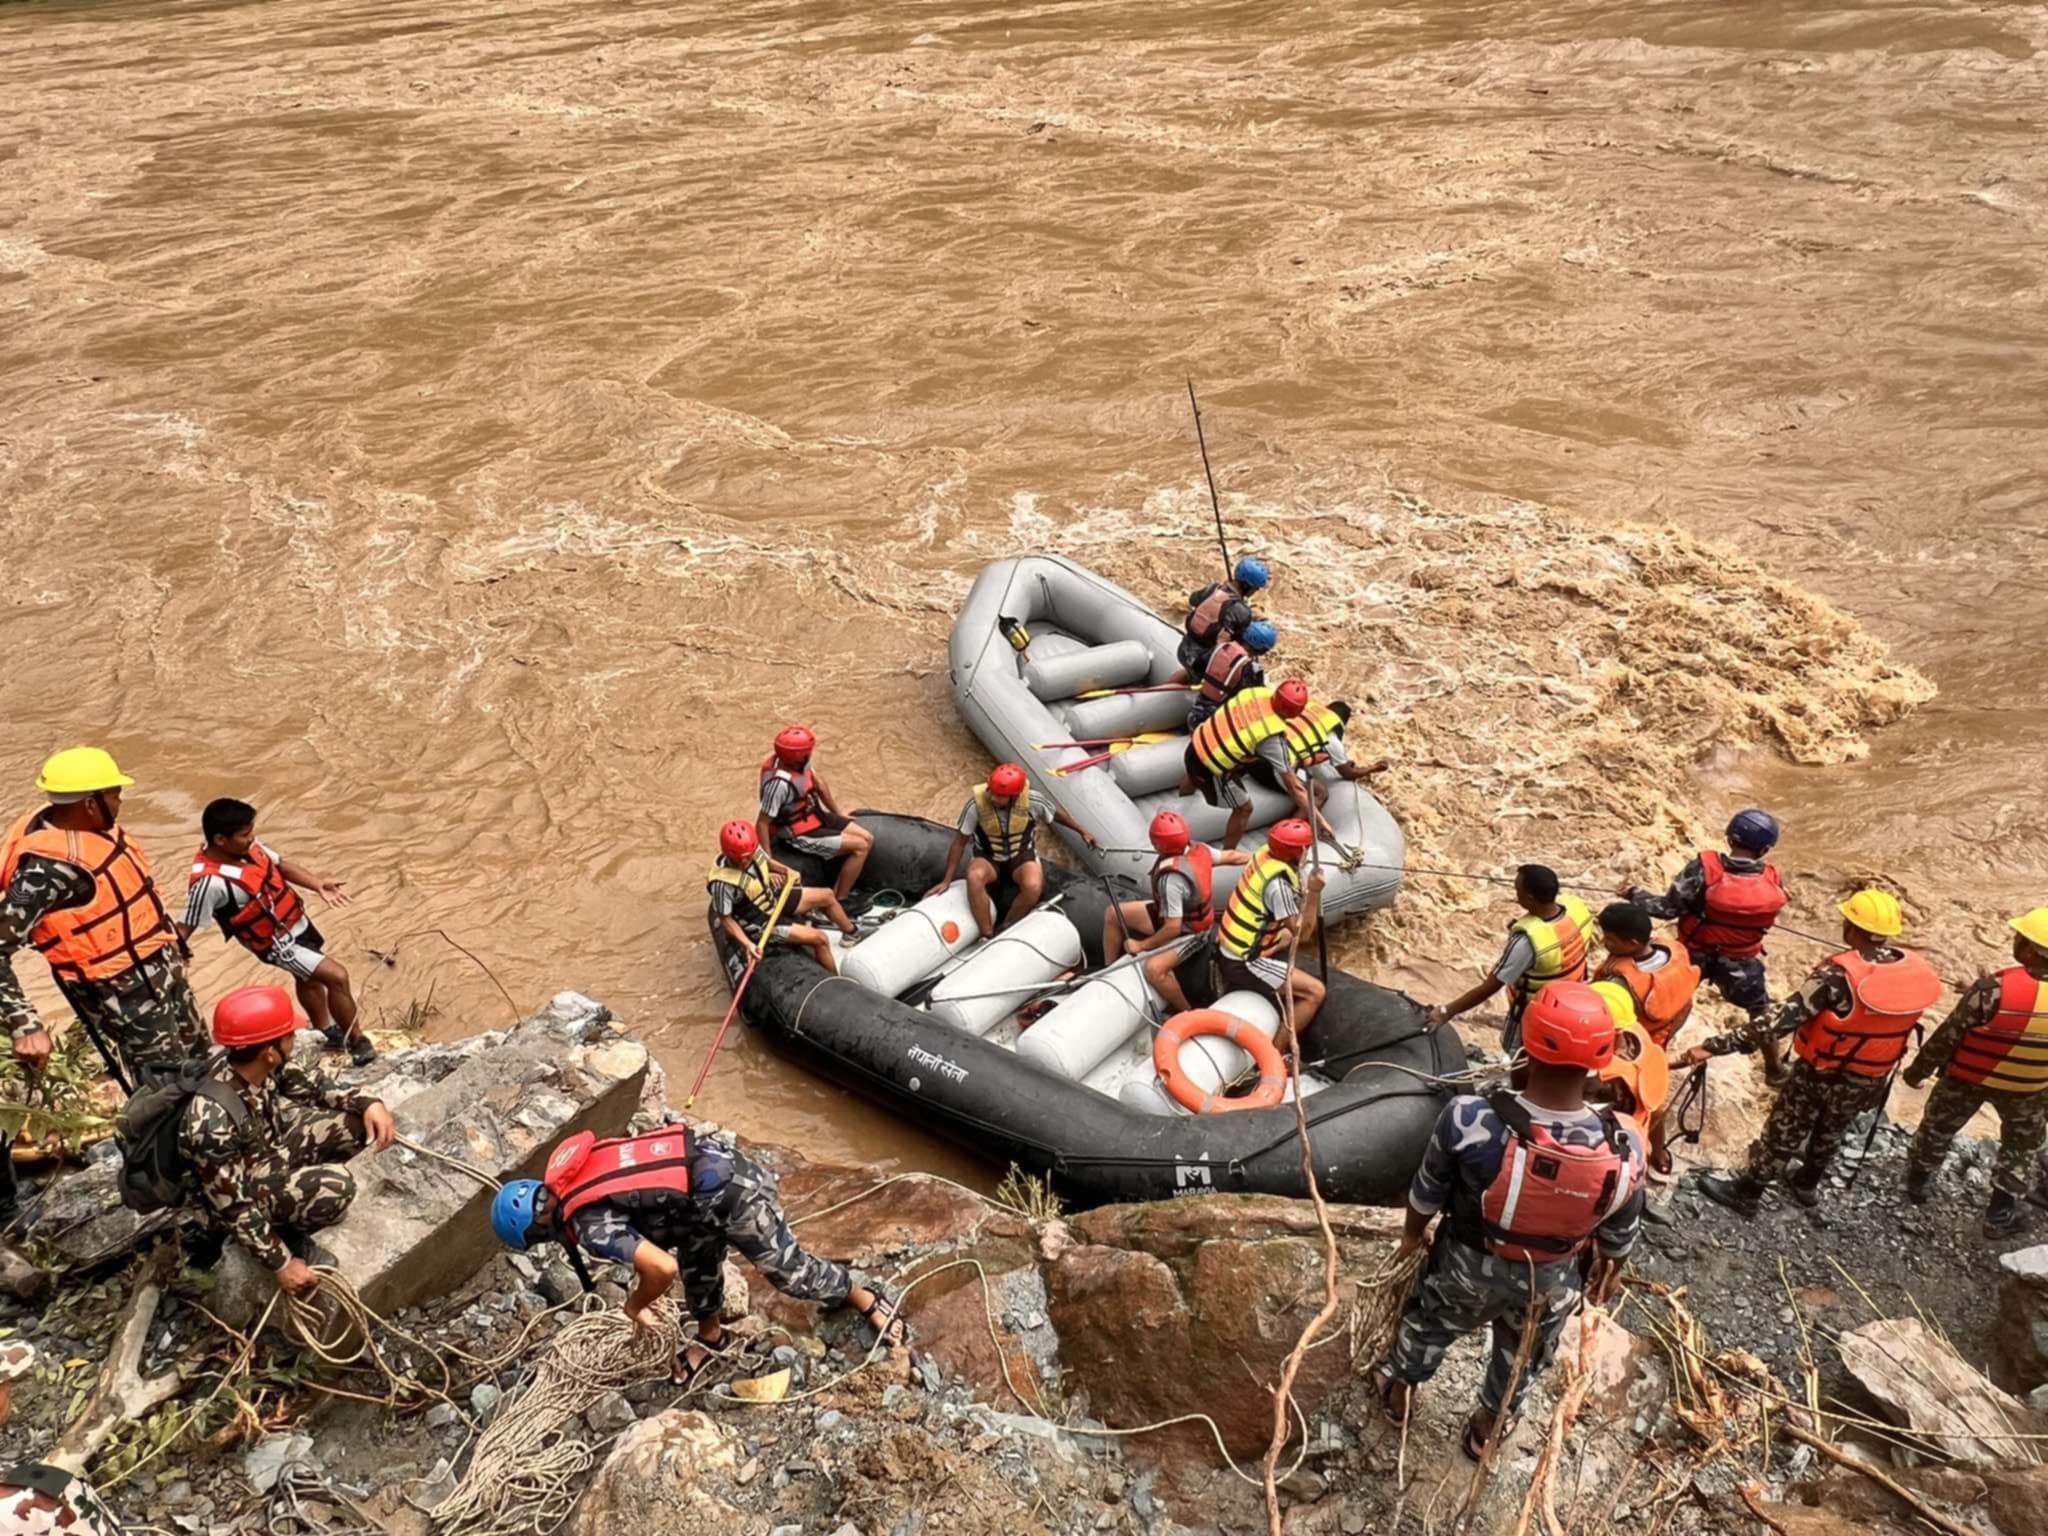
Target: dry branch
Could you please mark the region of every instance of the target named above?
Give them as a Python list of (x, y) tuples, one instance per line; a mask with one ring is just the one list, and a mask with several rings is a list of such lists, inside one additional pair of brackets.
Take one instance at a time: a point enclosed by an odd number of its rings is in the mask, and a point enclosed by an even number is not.
[(89, 1461), (120, 1427), (148, 1413), (181, 1392), (184, 1383), (174, 1370), (153, 1378), (141, 1377), (140, 1365), (160, 1299), (160, 1289), (154, 1282), (138, 1284), (97, 1382), (79, 1415), (44, 1461), (76, 1475), (82, 1475)]

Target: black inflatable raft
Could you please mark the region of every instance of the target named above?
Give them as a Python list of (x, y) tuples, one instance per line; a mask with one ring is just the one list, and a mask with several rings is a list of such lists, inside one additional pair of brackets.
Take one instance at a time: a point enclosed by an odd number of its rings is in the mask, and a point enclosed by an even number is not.
[[(1049, 1176), (1063, 1197), (1082, 1205), (1235, 1191), (1306, 1197), (1293, 1105), (1208, 1115), (1150, 1114), (850, 979), (825, 976), (807, 951), (771, 945), (748, 989), (742, 1015), (785, 1055), (991, 1162)], [(1467, 1063), (1455, 1031), (1426, 1031), (1422, 1007), (1404, 995), (1333, 969), (1326, 1003), (1305, 1035), (1304, 1069), (1329, 1084), (1304, 1097), (1321, 1191), (1335, 1201), (1389, 1205), (1401, 1202), (1446, 1094), (1426, 1079), (1461, 1071)], [(887, 889), (917, 897), (939, 878), (952, 833), (920, 818), (862, 811), (860, 821), (876, 833), (876, 846), (863, 872), (862, 894)], [(1100, 927), (1109, 899), (1104, 880), (1046, 864), (1047, 899), (1055, 895), (1081, 935), (1089, 966), (1100, 966)], [(747, 958), (713, 919), (710, 930), (731, 985), (743, 974)], [(830, 883), (823, 862), (778, 846), (776, 858), (803, 871), (807, 883)], [(1126, 881), (1111, 879), (1119, 900), (1143, 895)]]

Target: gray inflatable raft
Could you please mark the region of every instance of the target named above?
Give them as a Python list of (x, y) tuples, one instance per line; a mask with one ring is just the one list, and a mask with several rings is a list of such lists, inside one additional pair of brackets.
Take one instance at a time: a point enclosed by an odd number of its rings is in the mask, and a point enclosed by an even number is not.
[[(1097, 854), (1069, 837), (1069, 849), (1091, 870), (1145, 881), (1149, 873), (1148, 830), (1152, 817), (1164, 808), (1180, 811), (1197, 837), (1214, 842), (1223, 835), (1228, 812), (1175, 792), (1182, 774), (1189, 692), (1116, 692), (1086, 700), (1078, 695), (1164, 684), (1178, 669), (1179, 626), (1156, 615), (1128, 591), (1059, 556), (1034, 555), (993, 563), (975, 581), (951, 634), (949, 656), (953, 692), (964, 720), (995, 757), (1023, 765), (1035, 792), (1062, 808), (1105, 847)], [(1321, 841), (1325, 912), (1334, 916), (1388, 905), (1398, 892), (1405, 843), (1401, 830), (1377, 799), (1324, 766), (1313, 770), (1331, 789), (1323, 812), (1345, 849)], [(1172, 739), (1130, 748), (1093, 767), (1065, 775), (1053, 771), (1101, 750), (1044, 744), (1164, 732)], [(1252, 826), (1241, 846), (1256, 847), (1260, 830), (1293, 811), (1286, 796), (1254, 784)], [(1015, 620), (1030, 632), (1029, 650), (1020, 655), (1005, 637), (1000, 620)], [(1216, 870), (1218, 899), (1236, 878), (1235, 866)]]

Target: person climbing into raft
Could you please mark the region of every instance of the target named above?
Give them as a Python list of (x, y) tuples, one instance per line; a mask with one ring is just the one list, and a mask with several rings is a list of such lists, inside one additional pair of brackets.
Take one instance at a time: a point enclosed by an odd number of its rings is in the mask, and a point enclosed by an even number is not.
[(874, 845), (873, 833), (839, 810), (827, 784), (810, 766), (816, 743), (814, 734), (804, 725), (791, 725), (776, 734), (770, 756), (761, 764), (759, 790), (760, 811), (754, 828), (760, 846), (772, 849), (778, 837), (796, 851), (839, 862), (832, 893), (842, 904), (850, 897)]
[(1263, 757), (1274, 772), (1285, 775), (1292, 762), (1284, 735), (1288, 721), (1300, 716), (1309, 703), (1308, 686), (1298, 678), (1285, 679), (1278, 687), (1248, 687), (1229, 699), (1194, 731), (1184, 754), (1184, 773), (1177, 792), (1184, 795), (1200, 792), (1208, 805), (1230, 810), (1221, 848), (1234, 850), (1251, 822), (1252, 799), (1247, 779), (1253, 760)]
[(1216, 865), (1246, 866), (1252, 857), (1241, 851), (1214, 852), (1205, 844), (1192, 841), (1186, 821), (1175, 811), (1160, 811), (1152, 820), (1149, 831), (1150, 844), (1158, 855), (1150, 873), (1151, 900), (1121, 902), (1105, 911), (1102, 932), (1102, 953), (1105, 966), (1124, 956), (1142, 956), (1145, 978), (1167, 1003), (1170, 1014), (1188, 1011), (1191, 1006), (1175, 974), (1183, 960), (1205, 940), (1214, 923), (1213, 874)]
[[(1533, 1380), (1550, 1365), (1563, 1326), (1585, 1297), (1597, 1306), (1612, 1292), (1640, 1231), (1644, 1206), (1642, 1129), (1610, 1107), (1588, 1105), (1589, 1074), (1609, 1070), (1615, 1051), (1615, 1029), (1606, 1003), (1583, 982), (1560, 981), (1541, 990), (1522, 1017), (1530, 1071), (1520, 1092), (1455, 1096), (1441, 1113), (1409, 1192), (1407, 1217), (1397, 1259), (1429, 1247), (1425, 1271), (1405, 1307), (1380, 1378), (1382, 1408), (1396, 1425), (1407, 1422), (1416, 1388), (1434, 1377), (1451, 1342), (1490, 1324), (1493, 1346), (1476, 1409), (1466, 1422), (1461, 1449), (1475, 1461), (1498, 1432), (1502, 1437)], [(1536, 1332), (1525, 1367), (1516, 1370), (1532, 1311)], [(1582, 1280), (1581, 1256), (1590, 1246), (1597, 1254)], [(1431, 1222), (1445, 1214), (1431, 1242)]]
[[(1661, 920), (1676, 919), (1678, 936), (1705, 980), (1711, 982), (1722, 998), (1758, 1021), (1771, 1011), (1764, 957), (1766, 940), (1787, 901), (1780, 872), (1765, 859), (1782, 835), (1778, 821), (1768, 812), (1751, 807), (1735, 814), (1726, 827), (1727, 853), (1700, 849), (1660, 897), (1644, 887), (1624, 885), (1618, 894)], [(1766, 1082), (1782, 1087), (1788, 1073), (1778, 1040), (1772, 1036), (1762, 1048)]]
[(311, 1264), (311, 1235), (340, 1221), (354, 1200), (357, 1185), (343, 1164), (366, 1146), (382, 1151), (393, 1144), (397, 1127), (383, 1102), (293, 1064), (292, 1037), (303, 1023), (282, 986), (251, 986), (233, 989), (216, 1004), (211, 1037), (223, 1053), (205, 1065), (195, 1087), (182, 1078), (174, 1088), (187, 1094), (176, 1123), (176, 1146), (190, 1173), (201, 1217), (221, 1237), (232, 1237), (274, 1276), (281, 1291), (307, 1293), (318, 1284)]
[(1563, 891), (1555, 870), (1541, 864), (1523, 864), (1516, 871), (1514, 894), (1525, 915), (1509, 924), (1509, 941), (1488, 975), (1451, 1002), (1430, 1008), (1427, 1021), (1432, 1029), (1458, 1017), (1507, 988), (1510, 996), (1502, 1047), (1512, 1055), (1521, 1042), (1520, 1020), (1531, 1001), (1551, 985), (1588, 979), (1588, 951), (1596, 921), (1590, 909), (1574, 895)]
[(648, 1312), (680, 1279), (697, 1334), (677, 1355), (673, 1375), (686, 1385), (726, 1348), (723, 1263), (729, 1248), (742, 1254), (783, 1294), (794, 1299), (855, 1308), (890, 1348), (909, 1343), (909, 1327), (882, 1288), (857, 1283), (846, 1265), (805, 1252), (786, 1221), (773, 1174), (733, 1147), (676, 1123), (633, 1137), (600, 1140), (588, 1131), (569, 1136), (552, 1151), (541, 1180), (511, 1179), (493, 1197), (492, 1229), (503, 1245), (520, 1252), (548, 1239), (633, 1268), (637, 1282), (622, 1307), (636, 1329), (651, 1326)]
[[(1621, 985), (1633, 1003), (1634, 1016), (1655, 1049), (1668, 1058), (1670, 1043), (1689, 1019), (1701, 974), (1683, 949), (1655, 943), (1651, 915), (1638, 904), (1619, 902), (1603, 907), (1597, 919), (1606, 956), (1594, 974), (1594, 982)], [(1668, 1123), (1661, 1107), (1646, 1123), (1649, 1133), (1649, 1166), (1660, 1175), (1669, 1175), (1674, 1168), (1668, 1146)]]
[[(830, 939), (816, 926), (791, 920), (799, 915), (822, 910), (844, 936), (852, 936), (857, 929), (830, 888), (801, 886), (797, 872), (769, 858), (759, 845), (754, 824), (738, 819), (725, 823), (720, 832), (720, 852), (708, 872), (707, 887), (711, 910), (726, 933), (751, 958), (758, 957), (762, 936), (772, 916), (777, 923), (768, 943), (784, 943), (808, 949), (829, 976), (838, 974)], [(796, 882), (793, 899), (782, 899), (785, 888)]]
[(1670, 1064), (1676, 1070), (1693, 1068), (1716, 1056), (1756, 1049), (1764, 1038), (1792, 1034), (1797, 1060), (1736, 1176), (1707, 1175), (1700, 1180), (1700, 1193), (1747, 1218), (1758, 1214), (1761, 1197), (1794, 1155), (1803, 1155), (1802, 1165), (1789, 1181), (1790, 1194), (1804, 1207), (1820, 1205), (1820, 1187), (1851, 1123), (1865, 1110), (1881, 1109), (1915, 1027), (1941, 995), (1942, 981), (1922, 955), (1891, 942), (1903, 933), (1903, 917), (1897, 897), (1881, 890), (1865, 888), (1841, 903), (1843, 950), (1821, 963), (1806, 981), (1771, 1014), (1698, 1045)]
[[(1297, 936), (1314, 930), (1325, 880), (1318, 869), (1304, 880), (1300, 866), (1314, 843), (1314, 832), (1306, 821), (1292, 817), (1274, 825), (1231, 891), (1215, 928), (1214, 970), (1216, 996), (1244, 988), (1271, 999), (1282, 1020), (1273, 1041), (1283, 1054), (1293, 1050), (1295, 1036), (1312, 1022), (1327, 995), (1324, 981), (1288, 959)], [(1282, 997), (1291, 995), (1292, 1031), (1289, 1027), (1290, 1012)]]
[[(1250, 610), (1239, 605), (1226, 612), (1222, 638), (1208, 658), (1186, 718), (1186, 730), (1191, 734), (1226, 701), (1245, 688), (1263, 686), (1266, 680), (1260, 658), (1270, 653), (1278, 642), (1278, 630), (1267, 620), (1249, 620)], [(1232, 624), (1231, 614), (1241, 610), (1248, 620), (1240, 630)]]
[(1917, 1088), (1939, 1072), (1908, 1155), (1904, 1189), (1911, 1202), (1923, 1204), (1957, 1134), (1977, 1111), (1989, 1104), (2000, 1118), (2000, 1149), (1991, 1177), (1992, 1193), (1982, 1226), (1984, 1236), (1995, 1239), (2023, 1232), (2029, 1223), (2023, 1199), (2048, 1208), (2048, 1173), (2034, 1179), (2035, 1159), (2048, 1136), (2048, 907), (2040, 907), (2013, 919), (2012, 965), (1978, 979), (1904, 1070), (1904, 1081)]
[(210, 921), (264, 962), (292, 975), (300, 1006), (332, 1047), (348, 1050), (355, 1066), (375, 1060), (376, 1050), (363, 1033), (347, 969), (326, 953), (327, 942), (308, 914), (297, 889), (317, 891), (332, 907), (350, 902), (341, 881), (328, 880), (286, 860), (255, 837), (256, 808), (236, 798), (218, 798), (208, 803), (201, 815), (202, 844), (194, 856), (183, 917), (175, 924), (182, 941)]
[(1097, 839), (1063, 810), (1034, 797), (1022, 766), (1004, 762), (993, 768), (985, 785), (976, 787), (962, 808), (941, 878), (925, 895), (936, 896), (953, 884), (971, 840), (975, 851), (965, 870), (970, 910), (982, 938), (992, 937), (997, 930), (993, 915), (992, 890), (1004, 879), (1014, 884), (1017, 893), (1001, 926), (1009, 928), (1034, 909), (1043, 892), (1043, 870), (1036, 852), (1035, 832), (1038, 825), (1061, 825), (1076, 834), (1091, 849), (1099, 846)]
[(1237, 560), (1231, 579), (1206, 585), (1189, 595), (1189, 611), (1177, 655), (1182, 669), (1169, 682), (1190, 682), (1200, 677), (1225, 625), (1226, 612), (1234, 603), (1244, 609), (1231, 627), (1238, 633), (1255, 618), (1248, 605), (1253, 594), (1266, 588), (1271, 577), (1264, 562), (1249, 556)]

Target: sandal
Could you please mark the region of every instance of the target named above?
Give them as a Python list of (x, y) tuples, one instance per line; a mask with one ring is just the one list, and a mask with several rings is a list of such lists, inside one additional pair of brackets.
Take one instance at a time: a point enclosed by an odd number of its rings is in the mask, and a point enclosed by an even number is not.
[[(1460, 1448), (1466, 1458), (1476, 1463), (1482, 1460), (1489, 1440), (1494, 1437), (1492, 1427), (1481, 1430), (1484, 1414), (1476, 1409), (1467, 1420), (1461, 1441)], [(1514, 1425), (1510, 1423), (1500, 1427), (1499, 1441), (1504, 1444)]]
[[(725, 1357), (729, 1344), (725, 1341), (714, 1344), (697, 1337), (686, 1342), (678, 1352), (672, 1367), (672, 1379), (674, 1383), (687, 1389), (693, 1386), (699, 1376), (715, 1362)], [(691, 1349), (702, 1350), (702, 1356), (692, 1364), (689, 1357)]]
[(861, 1317), (875, 1329), (879, 1341), (891, 1348), (909, 1345), (912, 1336), (909, 1323), (899, 1312), (894, 1302), (878, 1287), (872, 1287), (875, 1300), (868, 1308), (859, 1310)]
[[(1383, 1414), (1391, 1424), (1398, 1428), (1404, 1428), (1412, 1411), (1414, 1391), (1413, 1385), (1391, 1375), (1385, 1375), (1382, 1380), (1379, 1392), (1379, 1401)], [(1400, 1406), (1398, 1410), (1394, 1407), (1398, 1396)]]

